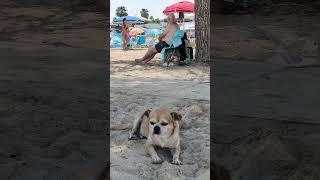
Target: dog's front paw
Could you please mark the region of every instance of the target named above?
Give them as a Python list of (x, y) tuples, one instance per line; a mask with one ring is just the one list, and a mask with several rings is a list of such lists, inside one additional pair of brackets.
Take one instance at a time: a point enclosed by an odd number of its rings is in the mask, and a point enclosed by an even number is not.
[(130, 131), (129, 134), (129, 135), (128, 139), (131, 140), (137, 140), (138, 138), (135, 133), (134, 133)]
[(153, 158), (152, 156), (152, 163), (155, 164), (161, 164), (163, 162), (162, 159), (161, 160), (158, 156), (154, 156)]
[(172, 160), (172, 164), (178, 165), (182, 165), (182, 162), (177, 158)]

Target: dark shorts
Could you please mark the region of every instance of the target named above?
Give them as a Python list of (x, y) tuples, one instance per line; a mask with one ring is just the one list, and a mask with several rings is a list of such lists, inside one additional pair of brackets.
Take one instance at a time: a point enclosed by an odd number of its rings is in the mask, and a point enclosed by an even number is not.
[(168, 47), (170, 46), (164, 41), (159, 41), (155, 46), (156, 49), (159, 54), (163, 48)]
[(193, 59), (193, 48), (191, 47), (187, 47), (190, 51), (190, 59)]

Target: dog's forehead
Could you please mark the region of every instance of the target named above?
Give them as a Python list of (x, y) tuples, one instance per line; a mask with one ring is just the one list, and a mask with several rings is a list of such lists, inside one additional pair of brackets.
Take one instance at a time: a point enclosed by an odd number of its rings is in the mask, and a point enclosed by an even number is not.
[(154, 119), (158, 121), (164, 119), (169, 121), (173, 119), (172, 118), (170, 113), (171, 112), (165, 109), (158, 109), (153, 111), (152, 111), (150, 115), (150, 118)]

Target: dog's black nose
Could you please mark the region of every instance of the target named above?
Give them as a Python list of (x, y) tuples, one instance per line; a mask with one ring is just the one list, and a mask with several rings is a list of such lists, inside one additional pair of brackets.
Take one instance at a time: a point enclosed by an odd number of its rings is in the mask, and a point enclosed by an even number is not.
[(155, 126), (154, 129), (154, 134), (159, 134), (160, 132), (160, 127), (159, 126)]

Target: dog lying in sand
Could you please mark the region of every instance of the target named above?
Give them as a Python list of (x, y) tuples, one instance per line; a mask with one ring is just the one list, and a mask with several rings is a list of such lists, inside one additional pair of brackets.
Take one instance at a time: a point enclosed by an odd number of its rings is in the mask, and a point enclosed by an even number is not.
[[(155, 146), (158, 146), (162, 148), (169, 148), (174, 150), (173, 155), (172, 163), (177, 165), (181, 165), (180, 156), (180, 126), (179, 121), (181, 121), (182, 116), (176, 112), (172, 112), (164, 108), (152, 110), (149, 109), (142, 113), (139, 117), (134, 120), (133, 124), (132, 129), (129, 135), (129, 140), (133, 140), (145, 138), (147, 139), (146, 144), (146, 149), (151, 156), (152, 160), (152, 163), (156, 164), (164, 162), (160, 158), (155, 150)], [(111, 129), (116, 130), (128, 128), (124, 126), (123, 127), (117, 126), (119, 127), (112, 126)]]

